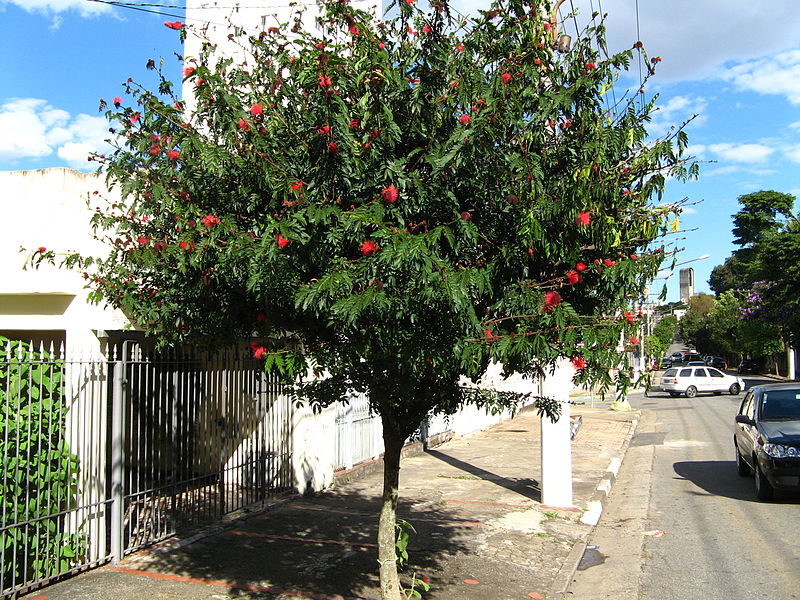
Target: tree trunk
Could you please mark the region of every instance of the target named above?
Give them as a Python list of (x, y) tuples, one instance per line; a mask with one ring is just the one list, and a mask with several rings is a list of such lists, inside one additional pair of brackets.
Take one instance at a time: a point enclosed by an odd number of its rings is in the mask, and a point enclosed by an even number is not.
[(378, 554), (381, 600), (401, 600), (402, 596), (397, 568), (395, 551), (396, 519), (396, 511), (398, 499), (400, 456), (404, 439), (387, 421), (385, 416), (383, 420), (384, 454), (384, 483), (378, 530)]

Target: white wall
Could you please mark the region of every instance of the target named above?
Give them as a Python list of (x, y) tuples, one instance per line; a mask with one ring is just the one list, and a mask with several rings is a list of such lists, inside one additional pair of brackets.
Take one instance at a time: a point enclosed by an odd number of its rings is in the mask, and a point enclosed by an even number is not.
[(104, 196), (92, 194), (97, 190), (108, 196), (104, 183), (98, 176), (63, 168), (52, 168), (39, 170), (0, 172), (0, 186), (5, 223), (0, 241), (0, 256), (2, 260), (2, 276), (0, 280), (0, 330), (64, 330), (69, 344), (93, 351), (100, 347), (93, 330), (122, 329), (128, 322), (122, 313), (104, 306), (88, 304), (84, 280), (79, 272), (66, 270), (43, 264), (39, 269), (23, 269), (26, 258), (41, 246), (60, 254), (75, 252), (100, 256), (108, 254), (108, 248), (92, 237), (90, 223), (92, 211), (87, 205), (88, 200), (94, 208)]

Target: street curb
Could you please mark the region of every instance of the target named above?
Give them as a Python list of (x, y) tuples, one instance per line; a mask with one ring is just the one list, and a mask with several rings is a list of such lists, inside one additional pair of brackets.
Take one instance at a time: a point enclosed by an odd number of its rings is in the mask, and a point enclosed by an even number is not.
[(580, 564), (587, 546), (587, 541), (600, 519), (605, 501), (609, 497), (620, 467), (637, 429), (641, 416), (641, 412), (636, 410), (636, 416), (631, 421), (631, 426), (616, 456), (612, 457), (606, 470), (606, 474), (601, 480), (587, 504), (587, 509), (581, 517), (580, 521), (591, 526), (589, 530), (575, 543), (552, 582), (545, 597), (552, 600), (562, 600)]

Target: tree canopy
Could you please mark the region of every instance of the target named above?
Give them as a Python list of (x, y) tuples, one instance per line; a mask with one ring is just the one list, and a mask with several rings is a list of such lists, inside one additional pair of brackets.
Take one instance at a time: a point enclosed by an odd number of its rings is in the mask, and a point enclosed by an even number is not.
[[(610, 385), (610, 370), (624, 360), (619, 337), (635, 335), (637, 317), (628, 310), (657, 272), (666, 252), (656, 241), (669, 229), (679, 206), (659, 204), (665, 180), (697, 173), (683, 155), (688, 139), (680, 126), (658, 140), (649, 138), (646, 126), (655, 104), (639, 93), (609, 93), (642, 45), (607, 56), (600, 16), (561, 53), (544, 4), (514, 0), (496, 3), (467, 20), (438, 1), (427, 14), (411, 2), (399, 2), (396, 17), (382, 22), (341, 2), (325, 2), (315, 28), (298, 16), (252, 36), (233, 29), (230, 38), (247, 56), (238, 63), (208, 43), (199, 56), (185, 57), (184, 77), (194, 88), (196, 107), (190, 114), (163, 77), (156, 92), (131, 81), (107, 113), (117, 135), (115, 153), (97, 160), (123, 198), (94, 221), (113, 249), (105, 258), (70, 257), (66, 262), (83, 268), (96, 296), (131, 314), (153, 336), (167, 343), (191, 342), (214, 346), (247, 339), (265, 364), (299, 380), (300, 393), (323, 404), (345, 398), (348, 389), (366, 390), (384, 425), (386, 476), (379, 539), (383, 597), (399, 597), (392, 556), (400, 447), (429, 412), (451, 411), (466, 402), (488, 399), (462, 383), (465, 376), (477, 380), (491, 360), (501, 362), (506, 372), (539, 373), (562, 357), (571, 358), (581, 381), (595, 379)], [(540, 398), (540, 408), (554, 414), (557, 406)], [(302, 380), (308, 367), (325, 376)]]

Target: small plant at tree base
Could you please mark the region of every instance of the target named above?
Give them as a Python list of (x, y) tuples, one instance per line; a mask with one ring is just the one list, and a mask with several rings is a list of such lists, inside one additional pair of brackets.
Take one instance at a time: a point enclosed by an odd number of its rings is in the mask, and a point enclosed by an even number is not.
[[(244, 55), (233, 61), (208, 43), (198, 56), (186, 56), (185, 80), (195, 91), (191, 115), (163, 78), (156, 93), (131, 81), (124, 88), (135, 100), (107, 110), (119, 147), (99, 162), (122, 197), (98, 213), (94, 223), (113, 248), (108, 258), (67, 257), (66, 264), (82, 268), (97, 298), (124, 310), (164, 344), (188, 342), (216, 347), (250, 337), (266, 366), (294, 380), (297, 395), (323, 406), (347, 399), (352, 390), (366, 392), (383, 423), (384, 491), (379, 517), (378, 552), (382, 598), (401, 597), (395, 552), (399, 462), (403, 443), (430, 414), (450, 414), (470, 402), (492, 411), (515, 405), (520, 397), (464, 385), (465, 377), (477, 382), (492, 360), (502, 364), (505, 372), (541, 376), (562, 359), (572, 360), (578, 383), (598, 382), (602, 389), (629, 384), (617, 341), (634, 336), (636, 327), (620, 316), (657, 273), (666, 252), (657, 243), (678, 207), (658, 204), (666, 177), (684, 177), (695, 172), (682, 156), (688, 140), (679, 126), (662, 139), (649, 139), (645, 127), (654, 104), (621, 94), (616, 105), (608, 91), (639, 49), (605, 57), (602, 22), (577, 35), (570, 52), (560, 54), (540, 3), (504, 0), (466, 20), (439, 1), (426, 14), (415, 3), (399, 2), (393, 19), (379, 22), (343, 2), (323, 3), (316, 29), (303, 22), (301, 10), (294, 24), (274, 26), (251, 38), (239, 29), (230, 34)], [(529, 396), (543, 415), (558, 415), (556, 401)], [(301, 378), (310, 368), (329, 376), (309, 381)], [(609, 371), (622, 366), (616, 382)]]

